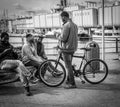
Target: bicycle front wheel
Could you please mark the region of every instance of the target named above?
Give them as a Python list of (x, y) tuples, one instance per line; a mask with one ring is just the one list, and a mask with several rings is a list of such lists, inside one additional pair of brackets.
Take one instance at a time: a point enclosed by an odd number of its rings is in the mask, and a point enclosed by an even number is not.
[(105, 80), (108, 74), (108, 66), (107, 65), (103, 60), (99, 59), (93, 59), (89, 61), (85, 64), (85, 65), (83, 69), (83, 76), (87, 82), (91, 83), (92, 84), (96, 84), (100, 83)]
[(64, 66), (63, 67), (62, 63), (58, 62), (55, 60), (48, 60), (44, 62), (43, 62), (40, 67), (39, 72), (39, 77), (41, 78), (42, 82), (48, 86), (52, 87), (56, 87), (62, 84), (64, 81), (66, 77), (66, 72)]

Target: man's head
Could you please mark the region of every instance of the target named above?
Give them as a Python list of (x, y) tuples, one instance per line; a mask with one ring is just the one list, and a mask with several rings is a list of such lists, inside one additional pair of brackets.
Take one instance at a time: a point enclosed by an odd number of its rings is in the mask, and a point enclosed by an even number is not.
[(61, 13), (61, 18), (64, 24), (65, 23), (68, 21), (69, 17), (69, 16), (68, 12), (64, 11)]
[(9, 37), (8, 33), (4, 32), (1, 34), (1, 41), (6, 44), (9, 43)]
[(39, 36), (38, 41), (41, 42), (42, 42), (42, 41), (44, 37), (43, 36)]
[(32, 34), (27, 34), (26, 37), (27, 42), (34, 43), (34, 38)]

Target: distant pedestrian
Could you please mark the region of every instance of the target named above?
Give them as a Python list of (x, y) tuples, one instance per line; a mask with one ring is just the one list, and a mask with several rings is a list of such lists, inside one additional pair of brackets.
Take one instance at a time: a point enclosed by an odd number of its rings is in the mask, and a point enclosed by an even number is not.
[(78, 43), (78, 30), (77, 25), (73, 23), (71, 19), (69, 18), (69, 14), (65, 11), (64, 10), (61, 14), (61, 18), (63, 22), (63, 27), (62, 32), (60, 35), (59, 33), (55, 33), (56, 36), (59, 40), (59, 46), (64, 50), (66, 51), (63, 51), (63, 57), (67, 71), (68, 71), (68, 75), (66, 83), (65, 88), (69, 89), (70, 88), (76, 88), (76, 86), (73, 72), (72, 67), (72, 57), (74, 53), (77, 49)]

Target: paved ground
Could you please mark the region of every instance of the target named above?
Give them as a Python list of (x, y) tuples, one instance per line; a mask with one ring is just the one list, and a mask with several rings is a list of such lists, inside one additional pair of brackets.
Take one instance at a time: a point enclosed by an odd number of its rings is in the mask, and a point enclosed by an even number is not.
[(52, 88), (48, 87), (41, 83), (40, 83), (37, 85), (31, 87), (31, 89), (34, 95), (30, 97), (28, 97), (23, 94), (24, 92), (23, 88), (21, 87), (21, 83), (18, 82), (2, 86), (0, 86), (0, 107), (97, 107), (120, 107), (120, 61), (116, 59), (118, 58), (117, 54), (109, 53), (110, 54), (106, 54), (106, 61), (108, 65), (109, 69), (109, 74), (107, 78), (103, 83), (96, 85), (92, 85), (86, 82), (86, 84), (82, 84), (78, 79), (76, 79), (77, 87), (79, 88), (75, 89), (71, 89), (69, 90), (65, 89), (61, 86), (56, 88)]

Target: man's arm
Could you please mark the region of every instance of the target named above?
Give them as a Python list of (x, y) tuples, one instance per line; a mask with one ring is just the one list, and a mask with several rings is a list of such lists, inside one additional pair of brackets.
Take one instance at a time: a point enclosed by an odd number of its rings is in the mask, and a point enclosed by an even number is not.
[(32, 52), (31, 51), (30, 47), (26, 45), (26, 46), (23, 47), (23, 50), (26, 54), (29, 59), (34, 61), (39, 62), (38, 58), (34, 56)]
[[(8, 54), (13, 50), (11, 48), (7, 48), (9, 49), (5, 49), (1, 54), (0, 52), (0, 59), (4, 58), (7, 54)], [(1, 49), (0, 48), (0, 50), (1, 50)]]
[(13, 58), (17, 59), (18, 57), (18, 55), (14, 47), (10, 44), (11, 52)]
[(62, 42), (66, 42), (66, 41), (68, 37), (70, 32), (70, 28), (68, 24), (67, 24), (63, 26), (63, 29), (61, 34), (58, 39), (62, 41)]
[(41, 55), (42, 58), (47, 60), (47, 57), (45, 53), (45, 49), (43, 43), (41, 49), (42, 57)]

